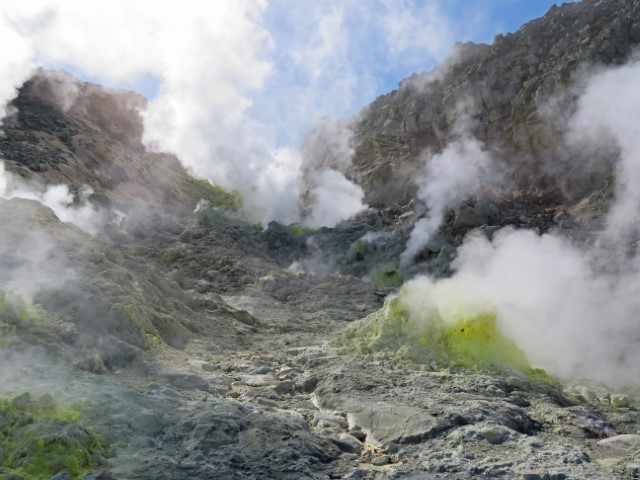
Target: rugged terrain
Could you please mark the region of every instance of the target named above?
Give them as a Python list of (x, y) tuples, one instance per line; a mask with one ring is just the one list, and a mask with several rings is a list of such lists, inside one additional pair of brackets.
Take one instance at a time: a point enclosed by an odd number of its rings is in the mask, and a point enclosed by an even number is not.
[[(417, 479), (517, 478), (535, 480), (639, 478), (640, 474), (640, 394), (635, 386), (615, 388), (586, 380), (558, 379), (521, 361), (519, 350), (493, 331), (492, 319), (482, 319), (482, 333), (495, 343), (452, 343), (442, 351), (402, 329), (411, 320), (394, 298), (403, 282), (419, 274), (450, 276), (452, 259), (468, 232), (491, 236), (504, 227), (556, 233), (588, 245), (610, 201), (615, 149), (577, 152), (560, 146), (562, 133), (540, 111), (557, 92), (570, 112), (580, 86), (579, 72), (627, 60), (640, 39), (640, 1), (586, 1), (561, 6), (490, 45), (461, 45), (439, 69), (403, 80), (398, 90), (376, 100), (355, 119), (357, 146), (352, 175), (361, 181), (371, 208), (333, 228), (310, 230), (302, 225), (257, 225), (245, 220), (240, 197), (189, 175), (174, 156), (148, 152), (141, 143), (143, 98), (132, 92), (116, 91), (77, 81), (63, 72), (40, 72), (21, 89), (0, 138), (0, 153), (7, 171), (40, 192), (55, 184), (69, 185), (75, 207), (88, 207), (96, 230), (89, 234), (36, 201), (20, 198), (0, 199), (0, 287), (0, 479), (302, 479), (356, 478)], [(399, 262), (414, 223), (427, 214), (427, 206), (415, 199), (416, 185), (406, 180), (418, 170), (424, 148), (439, 152), (450, 139), (462, 108), (472, 133), (503, 161), (514, 183), (499, 196), (467, 199), (447, 213), (443, 226), (409, 266)], [(598, 166), (587, 174), (571, 167), (581, 154)], [(497, 363), (486, 345), (517, 352)], [(556, 166), (561, 176), (540, 176), (544, 161)]]

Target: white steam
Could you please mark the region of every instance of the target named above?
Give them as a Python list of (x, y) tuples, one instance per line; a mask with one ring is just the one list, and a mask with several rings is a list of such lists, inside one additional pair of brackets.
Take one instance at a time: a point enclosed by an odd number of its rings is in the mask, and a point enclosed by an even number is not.
[(0, 45), (4, 45), (3, 53), (0, 57), (0, 127), (5, 116), (9, 113), (7, 109), (7, 103), (17, 95), (17, 90), (31, 75), (35, 68), (33, 57), (34, 53), (32, 47), (26, 39), (21, 35), (13, 18), (16, 12), (9, 5), (3, 5), (8, 10), (5, 15), (0, 15)]
[(491, 183), (495, 183), (499, 177), (492, 158), (481, 143), (467, 134), (463, 134), (461, 138), (448, 144), (444, 150), (438, 154), (422, 153), (426, 166), (426, 170), (422, 178), (417, 182), (420, 186), (417, 197), (425, 203), (428, 209), (428, 215), (416, 222), (405, 250), (401, 256), (401, 264), (408, 265), (425, 246), (442, 223), (445, 211), (464, 200), (480, 192), (482, 188)]
[(37, 201), (50, 208), (62, 222), (72, 223), (88, 233), (96, 234), (106, 221), (102, 213), (88, 202), (88, 198), (93, 192), (89, 187), (85, 187), (79, 191), (77, 203), (73, 194), (66, 185), (50, 185), (43, 189), (39, 188), (34, 184), (26, 183), (20, 178), (6, 171), (4, 162), (0, 161), (0, 198), (6, 199), (19, 198)]
[(495, 310), (501, 330), (523, 348), (532, 364), (563, 376), (597, 379), (611, 385), (632, 381), (637, 378), (637, 366), (640, 362), (639, 333), (640, 298), (637, 294), (640, 284), (639, 273), (605, 274), (595, 269), (591, 252), (580, 252), (567, 240), (555, 235), (538, 235), (531, 231), (507, 229), (499, 232), (492, 243), (481, 235), (470, 237), (459, 250), (454, 265), (456, 272), (452, 278), (435, 281), (425, 277), (414, 280), (408, 286), (414, 293), (415, 298), (427, 297), (433, 301), (444, 317), (453, 312), (471, 316)]
[[(530, 231), (500, 231), (492, 243), (482, 236), (474, 236), (460, 248), (454, 266), (458, 272), (451, 278), (436, 282), (426, 279), (417, 279), (410, 288), (422, 290), (443, 310), (453, 309), (471, 316), (491, 310), (496, 312), (501, 330), (523, 348), (533, 365), (549, 369), (556, 374), (595, 378), (610, 383), (621, 378), (625, 368), (629, 371), (640, 359), (640, 352), (633, 347), (630, 324), (624, 317), (640, 308), (640, 300), (628, 287), (627, 279), (599, 276), (591, 269), (588, 257), (575, 249), (566, 240), (550, 235), (539, 236)], [(613, 377), (612, 367), (615, 363), (621, 374)]]
[(352, 160), (354, 153), (352, 142), (353, 132), (347, 123), (324, 118), (317, 122), (307, 135), (301, 149), (302, 157), (302, 169), (312, 207), (311, 214), (304, 220), (308, 225), (314, 227), (326, 226), (333, 227), (342, 220), (351, 217), (367, 207), (363, 202), (364, 192), (360, 187), (348, 179), (346, 175), (354, 175)]
[(334, 227), (339, 221), (352, 216), (366, 208), (362, 201), (364, 194), (361, 188), (348, 180), (346, 177), (336, 170), (329, 169), (320, 171), (314, 179), (315, 184), (311, 191), (311, 194), (314, 201), (314, 207), (310, 216), (307, 221), (310, 226), (315, 227), (325, 226)]
[[(52, 236), (38, 230), (36, 225), (26, 223), (21, 225), (23, 229), (18, 234), (4, 231), (0, 233), (0, 256), (3, 260), (3, 267), (0, 273), (0, 290), (8, 294), (19, 295), (23, 301), (30, 302), (34, 295), (43, 291), (62, 288), (67, 282), (76, 278), (76, 274), (63, 253), (59, 244)], [(5, 264), (9, 258), (9, 265)]]
[(640, 104), (640, 94), (637, 87), (640, 80), (640, 63), (633, 63), (622, 67), (600, 73), (590, 80), (584, 93), (578, 103), (578, 110), (571, 125), (573, 138), (586, 139), (592, 144), (610, 139), (615, 141), (620, 150), (620, 160), (616, 167), (615, 202), (611, 208), (608, 217), (606, 236), (609, 240), (616, 239), (627, 240), (631, 234), (638, 234), (640, 205), (640, 122), (638, 115)]

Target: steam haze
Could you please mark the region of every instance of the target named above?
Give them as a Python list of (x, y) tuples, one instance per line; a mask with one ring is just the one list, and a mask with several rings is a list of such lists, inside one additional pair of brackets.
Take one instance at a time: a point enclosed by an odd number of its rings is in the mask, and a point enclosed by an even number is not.
[(61, 221), (72, 223), (88, 233), (96, 235), (108, 218), (87, 200), (93, 191), (88, 187), (82, 187), (78, 193), (77, 202), (72, 193), (66, 185), (50, 185), (45, 187), (34, 183), (29, 183), (5, 170), (4, 162), (0, 161), (0, 197), (5, 199), (18, 198), (37, 201), (52, 210)]
[(591, 79), (578, 104), (578, 110), (571, 124), (571, 133), (574, 139), (583, 140), (588, 144), (602, 142), (612, 139), (620, 150), (620, 160), (616, 166), (615, 201), (608, 216), (605, 236), (611, 240), (628, 240), (630, 235), (638, 233), (638, 212), (640, 208), (640, 124), (637, 113), (640, 106), (640, 95), (636, 89), (640, 78), (640, 63), (633, 62), (628, 65), (599, 73)]

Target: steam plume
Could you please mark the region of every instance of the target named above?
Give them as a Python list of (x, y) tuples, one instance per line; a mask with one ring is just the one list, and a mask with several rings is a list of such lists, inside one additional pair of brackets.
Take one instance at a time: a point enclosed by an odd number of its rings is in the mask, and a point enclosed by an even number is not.
[(464, 132), (460, 139), (450, 142), (441, 153), (433, 155), (428, 152), (422, 154), (426, 167), (423, 177), (419, 182), (418, 198), (426, 204), (429, 210), (427, 216), (419, 220), (415, 225), (405, 250), (401, 256), (401, 263), (405, 265), (410, 263), (413, 259), (424, 247), (442, 223), (446, 209), (453, 207), (463, 200), (480, 192), (483, 187), (491, 183), (495, 183), (499, 177), (493, 163), (493, 159), (480, 142)]
[(88, 202), (88, 198), (94, 192), (88, 187), (81, 189), (78, 195), (78, 202), (75, 201), (73, 194), (66, 185), (50, 185), (45, 188), (25, 182), (20, 178), (5, 170), (4, 162), (0, 161), (0, 198), (8, 199), (13, 198), (19, 198), (37, 201), (52, 209), (60, 221), (72, 223), (91, 234), (96, 234), (104, 224), (106, 219), (101, 212)]
[[(606, 219), (606, 226), (593, 247), (579, 248), (558, 233), (539, 235), (531, 231), (503, 229), (490, 241), (479, 235), (468, 238), (459, 250), (454, 265), (456, 272), (451, 278), (437, 281), (427, 278), (414, 280), (410, 286), (437, 300), (441, 309), (457, 308), (471, 314), (495, 309), (502, 329), (523, 348), (534, 365), (544, 367), (559, 375), (597, 379), (613, 386), (636, 381), (640, 356), (638, 348), (640, 300), (637, 293), (640, 288), (640, 257), (631, 244), (637, 234), (640, 202), (640, 122), (636, 114), (640, 107), (640, 99), (636, 87), (640, 81), (640, 66), (633, 62), (625, 66), (602, 71), (588, 80), (569, 125), (571, 143), (583, 142), (585, 155), (598, 143), (614, 141), (619, 148), (620, 157), (615, 164), (615, 196)], [(611, 248), (623, 244), (625, 249)]]

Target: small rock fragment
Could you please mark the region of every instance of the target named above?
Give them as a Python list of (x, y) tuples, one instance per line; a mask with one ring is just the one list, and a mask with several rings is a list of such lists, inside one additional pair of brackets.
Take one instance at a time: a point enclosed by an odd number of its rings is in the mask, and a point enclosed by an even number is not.
[(83, 480), (114, 480), (114, 477), (109, 473), (105, 471), (96, 471), (88, 474), (83, 477)]
[(371, 460), (371, 464), (375, 466), (382, 466), (386, 465), (390, 463), (390, 456), (388, 455), (380, 455), (382, 456), (375, 457)]
[(279, 382), (274, 388), (277, 393), (282, 394), (291, 394), (295, 393), (295, 384), (288, 380), (287, 380)]
[(352, 436), (347, 434), (341, 434), (338, 438), (332, 437), (329, 438), (342, 452), (360, 454), (364, 448), (363, 444), (356, 439)]
[(632, 434), (621, 434), (623, 435), (618, 435), (598, 441), (597, 445), (601, 447), (624, 451), (630, 453), (640, 450), (640, 435)]
[(256, 399), (256, 403), (257, 403), (264, 406), (273, 408), (277, 408), (278, 404), (274, 401), (267, 398), (261, 397), (260, 397)]
[(562, 473), (545, 473), (541, 474), (537, 473), (526, 473), (521, 476), (522, 480), (566, 480), (567, 476)]
[(167, 387), (162, 389), (159, 393), (160, 393), (168, 397), (175, 398), (179, 398), (184, 396), (182, 393), (170, 387)]
[(341, 478), (346, 479), (358, 479), (366, 477), (368, 475), (368, 471), (360, 468), (356, 468)]
[(50, 480), (70, 480), (71, 478), (68, 472), (66, 471), (62, 471), (52, 476)]
[(258, 374), (254, 375), (245, 375), (241, 376), (241, 382), (248, 386), (253, 387), (260, 387), (271, 386), (275, 385), (276, 381), (275, 376), (268, 374)]
[(209, 391), (210, 387), (207, 381), (198, 375), (187, 373), (169, 373), (164, 375), (163, 376), (164, 380), (173, 387), (183, 390), (192, 390)]
[(213, 365), (208, 362), (201, 360), (192, 360), (188, 363), (192, 366), (196, 368), (199, 368), (204, 371), (209, 372), (213, 372), (215, 369)]
[(357, 427), (352, 428), (349, 433), (354, 437), (360, 441), (362, 442), (366, 441), (367, 435), (366, 433), (362, 431), (359, 427), (355, 426)]
[(309, 375), (311, 376), (306, 376), (299, 381), (295, 385), (297, 390), (303, 393), (312, 393), (318, 385), (318, 378), (314, 375)]

